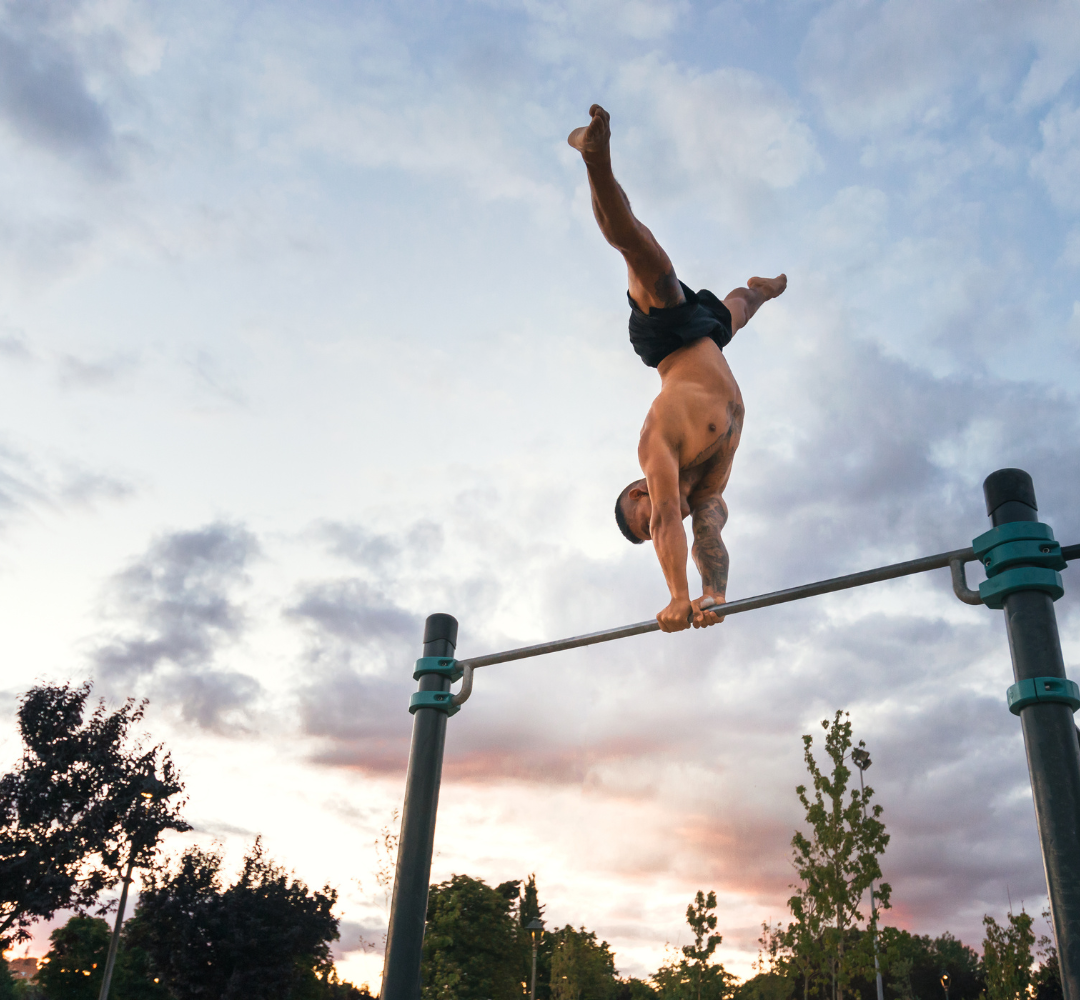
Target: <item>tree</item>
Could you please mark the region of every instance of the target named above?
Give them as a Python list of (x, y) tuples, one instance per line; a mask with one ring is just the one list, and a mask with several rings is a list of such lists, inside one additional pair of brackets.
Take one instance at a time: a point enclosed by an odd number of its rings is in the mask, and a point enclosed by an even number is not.
[(222, 888), (220, 853), (189, 847), (175, 864), (149, 869), (134, 917), (125, 929), (128, 945), (145, 950), (152, 972), (167, 988), (173, 1000), (192, 1000), (209, 997), (221, 1000), (259, 997), (263, 1000), (290, 1000), (295, 997), (334, 995), (335, 978), (328, 945), (338, 938), (338, 919), (331, 913), (338, 894), (328, 886), (316, 893), (267, 857), (259, 838), (245, 856), (241, 872), (232, 886)]
[(728, 1000), (733, 994), (736, 979), (720, 963), (712, 964), (711, 959), (722, 939), (721, 935), (711, 933), (717, 927), (717, 918), (714, 912), (717, 904), (715, 892), (710, 891), (707, 896), (700, 889), (686, 911), (687, 922), (694, 934), (694, 944), (681, 947), (682, 957), (678, 962), (670, 961), (664, 964), (653, 977), (659, 996), (666, 1000)]
[(586, 931), (584, 927), (577, 930), (568, 925), (554, 933), (551, 970), (550, 993), (552, 1000), (613, 1000), (618, 987), (613, 956), (606, 941), (597, 943), (596, 933)]
[(448, 881), (430, 887), (421, 974), (423, 1000), (521, 1000), (522, 958), (520, 926), (511, 909), (520, 883), (505, 883), (495, 890), (481, 880), (456, 874)]
[[(169, 781), (176, 782), (168, 755), (159, 761), (161, 748), (128, 747), (130, 727), (142, 720), (145, 704), (136, 706), (132, 699), (110, 714), (102, 704), (83, 722), (91, 685), (36, 686), (21, 699), (17, 722), (25, 749), (14, 770), (0, 779), (0, 942), (28, 940), (30, 927), (37, 919), (48, 919), (63, 908), (82, 910), (93, 905), (101, 891), (117, 881), (120, 858), (127, 838), (140, 832), (137, 808), (148, 772), (161, 765)], [(168, 806), (153, 812), (154, 821), (165, 828), (188, 829)]]
[[(518, 909), (518, 917), (522, 944), (523, 964), (522, 980), (528, 984), (531, 974), (532, 940), (531, 933), (525, 929), (533, 919), (543, 920), (544, 906), (539, 903), (535, 874), (531, 874), (523, 885), (521, 900)], [(555, 939), (554, 933), (544, 932), (539, 937), (537, 943), (536, 994), (537, 1000), (550, 1000), (551, 965)]]
[[(804, 760), (814, 788), (811, 795), (802, 784), (796, 790), (811, 829), (809, 837), (797, 830), (792, 840), (794, 865), (801, 883), (788, 903), (795, 920), (781, 936), (784, 969), (801, 980), (805, 1000), (812, 992), (825, 991), (835, 1000), (841, 1000), (853, 977), (865, 975), (872, 964), (872, 936), (851, 933), (864, 918), (858, 907), (871, 882), (882, 878), (878, 860), (889, 841), (876, 804), (868, 814), (865, 808), (873, 794), (873, 788), (852, 788), (848, 799), (848, 783), (852, 773), (846, 763), (852, 745), (851, 726), (847, 713), (837, 710), (832, 721), (824, 720), (826, 755), (832, 766), (830, 774), (822, 771), (813, 754), (813, 737), (804, 735)], [(878, 887), (878, 906), (888, 909), (891, 887), (883, 881)]]
[[(1044, 934), (1038, 939), (1037, 946), (1038, 954), (1043, 960), (1032, 979), (1035, 1000), (1064, 1000), (1059, 961), (1055, 942), (1051, 936)], [(1043, 918), (1050, 924), (1051, 911), (1047, 909), (1042, 912)]]
[(1033, 960), (1032, 949), (1035, 942), (1031, 916), (1022, 910), (1019, 914), (1008, 913), (1008, 926), (999, 925), (990, 915), (984, 916), (983, 922), (986, 929), (983, 944), (983, 973), (985, 980), (987, 1000), (1014, 1000), (1018, 997), (1027, 997), (1032, 980), (1031, 967)]

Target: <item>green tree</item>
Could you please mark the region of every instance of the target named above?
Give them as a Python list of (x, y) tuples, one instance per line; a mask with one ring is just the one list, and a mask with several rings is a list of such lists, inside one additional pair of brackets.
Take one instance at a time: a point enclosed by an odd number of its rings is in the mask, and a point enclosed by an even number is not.
[(105, 962), (110, 940), (110, 928), (105, 920), (77, 914), (50, 934), (51, 947), (36, 977), (48, 996), (60, 1000), (96, 1000), (102, 983)]
[(613, 1000), (618, 989), (613, 956), (606, 941), (597, 943), (596, 933), (586, 931), (584, 927), (577, 930), (568, 925), (554, 933), (551, 967), (550, 994), (552, 1000)]
[(130, 947), (144, 950), (154, 977), (167, 987), (172, 1000), (239, 1000), (257, 996), (262, 1000), (293, 1000), (300, 997), (333, 995), (334, 974), (328, 945), (338, 938), (338, 920), (332, 913), (338, 894), (328, 886), (315, 893), (267, 857), (259, 839), (245, 857), (242, 869), (234, 884), (224, 888), (221, 877), (222, 855), (192, 847), (174, 864), (149, 870), (136, 912), (125, 931)]
[(521, 1000), (522, 956), (520, 926), (514, 913), (509, 887), (521, 883), (505, 883), (496, 890), (480, 880), (456, 874), (446, 882), (430, 887), (421, 974), (423, 1000)]
[(722, 940), (722, 935), (712, 933), (717, 925), (715, 892), (698, 891), (692, 903), (687, 907), (686, 916), (687, 922), (694, 934), (694, 944), (682, 946), (681, 957), (678, 961), (670, 960), (662, 965), (653, 978), (658, 995), (665, 1000), (724, 1000), (733, 996), (736, 978), (728, 973), (720, 963), (711, 963), (712, 956)]
[[(804, 735), (804, 761), (812, 781), (812, 793), (802, 784), (796, 790), (810, 828), (809, 836), (797, 830), (792, 840), (794, 865), (801, 883), (788, 903), (795, 919), (780, 938), (780, 957), (785, 972), (800, 981), (804, 998), (821, 992), (836, 1000), (841, 1000), (853, 979), (867, 974), (873, 963), (872, 935), (852, 933), (865, 918), (859, 908), (871, 882), (882, 878), (878, 859), (889, 842), (878, 805), (866, 810), (873, 793), (872, 787), (847, 789), (852, 773), (846, 762), (853, 744), (849, 714), (838, 709), (832, 720), (824, 720), (825, 751), (832, 770), (823, 772), (813, 754), (813, 736)], [(883, 882), (878, 885), (878, 906), (884, 909), (890, 906), (891, 886)]]
[(989, 915), (984, 915), (983, 968), (987, 1000), (1014, 1000), (1018, 997), (1027, 997), (1032, 980), (1033, 946), (1035, 942), (1031, 916), (1022, 910), (1019, 914), (1008, 913), (1008, 925), (1000, 925)]

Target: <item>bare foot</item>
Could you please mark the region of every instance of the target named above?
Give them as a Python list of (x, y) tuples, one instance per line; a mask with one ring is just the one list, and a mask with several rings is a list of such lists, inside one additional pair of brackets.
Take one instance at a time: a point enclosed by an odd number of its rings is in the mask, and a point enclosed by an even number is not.
[(785, 291), (787, 284), (786, 274), (781, 274), (775, 278), (769, 279), (758, 277), (751, 277), (747, 283), (747, 287), (758, 291), (768, 300), (777, 297)]
[(591, 122), (588, 126), (576, 128), (570, 134), (567, 141), (571, 146), (580, 151), (586, 163), (608, 158), (609, 154), (610, 128), (609, 124), (610, 116), (600, 105), (595, 104), (590, 107)]

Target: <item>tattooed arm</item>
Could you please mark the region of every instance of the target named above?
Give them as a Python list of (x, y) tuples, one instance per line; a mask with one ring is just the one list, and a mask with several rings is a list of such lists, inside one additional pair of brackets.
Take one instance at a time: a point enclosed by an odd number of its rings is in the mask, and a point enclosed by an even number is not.
[[(692, 524), (694, 540), (692, 550), (692, 556), (702, 578), (703, 597), (711, 597), (718, 603), (725, 602), (729, 567), (729, 554), (720, 534), (728, 518), (728, 510), (721, 494), (716, 493), (700, 501), (692, 508)], [(694, 628), (701, 628), (723, 621), (723, 617), (699, 608), (700, 601), (694, 601)]]

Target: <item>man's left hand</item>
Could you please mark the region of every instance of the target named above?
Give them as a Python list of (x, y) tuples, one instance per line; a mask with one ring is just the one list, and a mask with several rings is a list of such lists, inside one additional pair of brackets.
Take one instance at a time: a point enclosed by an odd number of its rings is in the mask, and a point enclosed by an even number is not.
[[(703, 628), (723, 622), (724, 616), (716, 613), (716, 607), (725, 603), (724, 595), (706, 595), (692, 602), (693, 612), (693, 628)], [(701, 607), (703, 601), (706, 605), (705, 609)]]

